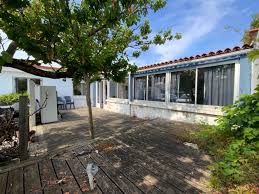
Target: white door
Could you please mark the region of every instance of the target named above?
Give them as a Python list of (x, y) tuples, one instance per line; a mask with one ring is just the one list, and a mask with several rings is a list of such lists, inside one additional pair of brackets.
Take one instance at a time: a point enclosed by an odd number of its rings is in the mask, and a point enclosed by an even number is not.
[(41, 100), (40, 98), (40, 103), (43, 108), (41, 111), (41, 119), (42, 123), (47, 123), (54, 122), (58, 121), (57, 108), (57, 102), (56, 87), (54, 86), (41, 86), (40, 89), (40, 94)]

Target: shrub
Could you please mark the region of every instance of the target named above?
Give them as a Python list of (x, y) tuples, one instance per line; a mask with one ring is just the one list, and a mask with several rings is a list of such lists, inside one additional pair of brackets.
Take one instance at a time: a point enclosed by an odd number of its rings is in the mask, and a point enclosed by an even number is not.
[(19, 97), (22, 95), (26, 95), (28, 94), (14, 93), (10, 93), (12, 94), (0, 95), (0, 104), (3, 105), (9, 105), (19, 101)]
[(258, 182), (259, 178), (259, 101), (259, 86), (254, 94), (242, 96), (239, 100), (232, 105), (222, 108), (225, 114), (217, 120), (217, 126), (210, 126), (196, 133), (198, 137), (198, 144), (208, 150), (215, 158), (215, 163), (211, 166), (212, 174), (211, 183), (213, 187), (218, 188), (231, 187), (235, 185), (239, 185)]

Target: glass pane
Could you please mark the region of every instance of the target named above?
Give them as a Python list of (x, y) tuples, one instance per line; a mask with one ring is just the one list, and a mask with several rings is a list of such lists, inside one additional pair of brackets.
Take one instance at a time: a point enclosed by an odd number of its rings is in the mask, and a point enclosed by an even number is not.
[(197, 103), (199, 104), (212, 105), (221, 106), (225, 106), (233, 103), (234, 85), (234, 64), (229, 64), (231, 65), (225, 65), (213, 67), (199, 69), (198, 78), (198, 94)]
[(126, 78), (124, 83), (119, 83), (118, 86), (118, 98), (127, 99), (128, 99), (128, 78), (127, 80)]
[(112, 81), (110, 81), (110, 98), (117, 98), (117, 83)]
[(171, 75), (171, 81), (170, 96), (170, 100), (171, 102), (184, 103), (194, 103), (195, 101), (195, 70), (186, 70), (188, 71), (177, 72), (173, 72)]
[[(107, 89), (108, 89), (107, 85), (107, 81), (104, 81), (105, 87), (105, 100), (107, 99), (107, 95), (108, 93)], [(107, 101), (105, 101), (105, 102), (106, 102)]]
[(134, 81), (134, 99), (141, 100), (145, 100), (146, 98), (146, 78), (147, 80), (146, 76), (144, 77), (136, 77)]
[(23, 93), (27, 92), (27, 79), (23, 78), (16, 78), (15, 81), (16, 79), (15, 83), (16, 81), (16, 92), (19, 93)]
[(100, 97), (99, 94), (100, 96), (99, 87), (100, 87), (99, 84), (100, 86), (99, 82), (96, 82), (96, 85), (97, 89), (96, 87), (97, 91), (96, 93), (97, 97), (97, 103), (99, 103), (100, 99), (99, 101)]
[(81, 88), (80, 92), (81, 90), (81, 95), (86, 95), (86, 84), (85, 83), (81, 83), (81, 87), (80, 90)]
[(157, 75), (152, 75), (148, 76), (148, 100), (153, 101), (165, 101), (165, 74), (155, 74)]
[(81, 95), (81, 84), (79, 83), (80, 84), (73, 82), (73, 94), (76, 95)]

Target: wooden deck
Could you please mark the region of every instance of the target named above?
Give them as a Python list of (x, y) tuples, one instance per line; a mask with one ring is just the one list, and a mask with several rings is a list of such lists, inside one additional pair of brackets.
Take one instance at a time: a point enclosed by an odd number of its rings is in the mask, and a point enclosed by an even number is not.
[[(161, 122), (152, 123), (151, 121), (146, 124), (137, 124), (133, 127), (126, 128), (119, 133), (107, 136), (90, 144), (82, 143), (82, 145), (69, 149), (61, 150), (51, 157), (12, 169), (0, 174), (0, 194), (5, 193), (51, 193), (64, 193), (68, 194), (81, 193), (103, 193), (107, 194), (116, 193), (166, 193), (170, 194), (179, 193), (209, 193), (207, 183), (209, 175), (207, 168), (209, 161), (206, 155), (185, 145), (168, 132), (168, 128), (161, 128)], [(96, 189), (90, 192), (86, 169), (87, 164), (95, 162), (99, 166), (99, 170), (96, 176)], [(85, 154), (79, 155), (83, 152)]]

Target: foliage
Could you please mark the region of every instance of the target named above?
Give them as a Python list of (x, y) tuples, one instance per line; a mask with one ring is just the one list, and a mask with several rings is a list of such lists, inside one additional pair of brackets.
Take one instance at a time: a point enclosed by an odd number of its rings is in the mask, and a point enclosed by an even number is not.
[(258, 13), (254, 15), (252, 19), (252, 21), (250, 25), (251, 28), (258, 28), (259, 26), (259, 13)]
[[(44, 63), (57, 62), (64, 68), (73, 72), (74, 79), (82, 79), (87, 74), (96, 77), (103, 77), (117, 81), (122, 81), (130, 70), (129, 65), (129, 57), (138, 57), (140, 53), (149, 49), (150, 45), (154, 44), (158, 45), (163, 44), (168, 40), (177, 39), (181, 38), (181, 34), (177, 33), (173, 36), (170, 29), (156, 33), (151, 37), (152, 30), (149, 22), (147, 18), (149, 12), (156, 12), (166, 5), (166, 0), (149, 0), (141, 1), (137, 0), (129, 1), (122, 0), (112, 1), (110, 0), (98, 1), (93, 0), (89, 1), (84, 0), (71, 2), (67, 0), (62, 1), (50, 0), (43, 1), (35, 0), (16, 1), (10, 0), (1, 4), (0, 15), (0, 24), (1, 28), (8, 36), (8, 38), (16, 42), (19, 48), (24, 50), (38, 61), (43, 61)], [(5, 63), (9, 60), (8, 56), (3, 53), (1, 57)]]
[(256, 183), (259, 179), (259, 102), (259, 87), (256, 88), (256, 93), (249, 95), (245, 95), (232, 105), (223, 108), (225, 114), (218, 119), (218, 126), (209, 126), (197, 133), (199, 140), (199, 144), (203, 147), (207, 148), (211, 154), (215, 156), (215, 162), (212, 166), (212, 176), (211, 180), (212, 186), (217, 188), (228, 187), (249, 183)]
[(248, 53), (248, 57), (250, 61), (254, 61), (259, 58), (259, 49), (254, 49)]
[(10, 105), (14, 103), (19, 101), (19, 97), (23, 95), (27, 95), (28, 94), (14, 93), (10, 93), (12, 94), (0, 95), (0, 104), (5, 105)]
[[(250, 24), (250, 30), (255, 28), (259, 28), (259, 13), (255, 14), (252, 18), (252, 20)], [(243, 43), (246, 44), (250, 44), (251, 42), (251, 38), (249, 32), (249, 30), (247, 30), (244, 32), (243, 39)]]
[[(168, 40), (177, 39), (181, 38), (181, 34), (177, 33), (173, 36), (171, 29), (166, 30), (153, 33), (148, 19), (147, 19), (149, 12), (156, 12), (166, 5), (167, 0), (133, 0), (129, 1), (121, 0), (84, 0), (78, 1), (62, 0), (9, 0), (7, 1), (0, 1), (0, 24), (1, 28), (7, 35), (9, 39), (15, 42), (18, 47), (22, 49), (35, 59), (36, 62), (40, 62), (47, 63), (56, 62), (61, 65), (63, 70), (71, 73), (75, 83), (83, 79), (86, 84), (87, 102), (89, 113), (90, 131), (93, 131), (93, 126), (90, 96), (90, 81), (98, 80), (102, 78), (111, 79), (117, 82), (123, 81), (129, 72), (137, 69), (136, 65), (129, 65), (129, 61), (131, 57), (138, 57), (143, 52), (148, 50), (151, 45), (159, 45), (163, 44)], [(9, 57), (2, 54), (0, 57), (1, 61), (5, 63), (11, 62)], [(30, 63), (31, 67), (36, 63)]]

